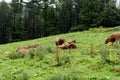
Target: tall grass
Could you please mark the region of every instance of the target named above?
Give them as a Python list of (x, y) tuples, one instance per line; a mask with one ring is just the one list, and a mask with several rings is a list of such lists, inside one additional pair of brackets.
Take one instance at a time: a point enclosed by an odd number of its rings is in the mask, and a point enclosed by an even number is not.
[(102, 61), (106, 62), (104, 61), (109, 60), (109, 56), (110, 54), (108, 49), (107, 46), (103, 45), (100, 45), (99, 48), (99, 53), (101, 57)]
[[(30, 76), (30, 74), (29, 73), (22, 70), (15, 70), (17, 71), (12, 71), (12, 73), (7, 71), (8, 73), (2, 73), (0, 77), (1, 80), (29, 80)], [(9, 75), (7, 74), (9, 73)]]

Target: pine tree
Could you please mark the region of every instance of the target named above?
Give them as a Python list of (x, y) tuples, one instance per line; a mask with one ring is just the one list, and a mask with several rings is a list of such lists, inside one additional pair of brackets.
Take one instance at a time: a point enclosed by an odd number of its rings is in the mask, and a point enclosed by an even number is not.
[(62, 0), (59, 2), (58, 9), (59, 7), (58, 16), (58, 25), (60, 33), (67, 33), (74, 24), (74, 23), (73, 19), (74, 21), (73, 13), (73, 1), (71, 0), (67, 1), (69, 0)]
[(0, 4), (0, 44), (2, 44), (6, 43), (11, 42), (11, 24), (10, 26), (11, 22), (10, 13), (10, 8), (9, 8), (7, 3), (3, 0), (2, 1)]
[(26, 10), (24, 18), (24, 25), (26, 33), (26, 39), (32, 39), (44, 36), (44, 30), (42, 26), (41, 25), (41, 20), (42, 22), (41, 15), (41, 10), (42, 6), (41, 3), (42, 5), (41, 0), (37, 1), (38, 0), (34, 1), (36, 0), (32, 0), (27, 3), (26, 4), (25, 8)]
[(24, 32), (25, 34), (24, 30), (23, 21), (22, 15), (23, 11), (22, 13), (23, 5), (23, 4), (22, 0), (12, 0), (11, 4), (10, 4), (12, 12), (12, 20), (13, 18), (12, 22), (11, 26), (12, 24), (12, 41), (18, 41), (26, 39), (24, 37)]
[(101, 19), (101, 25), (105, 27), (112, 27), (120, 25), (120, 11), (117, 7), (116, 9), (116, 5), (115, 1), (111, 1), (107, 3), (102, 14)]
[(82, 5), (83, 4), (82, 8), (81, 17), (82, 23), (86, 28), (93, 27), (98, 27), (98, 23), (99, 19), (100, 15), (99, 17), (100, 11), (100, 3), (99, 5), (100, 1), (98, 0), (91, 0), (93, 1), (89, 0), (83, 0), (82, 3), (83, 1)]

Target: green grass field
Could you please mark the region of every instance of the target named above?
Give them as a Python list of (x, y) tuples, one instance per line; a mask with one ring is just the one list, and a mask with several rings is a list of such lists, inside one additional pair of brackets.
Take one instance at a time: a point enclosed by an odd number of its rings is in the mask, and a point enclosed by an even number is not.
[[(104, 44), (104, 40), (113, 32), (115, 32), (120, 31), (119, 27), (117, 28), (96, 28), (81, 32), (76, 32), (58, 35), (42, 38), (37, 39), (28, 41), (19, 42), (11, 43), (3, 45), (0, 45), (0, 80), (120, 80), (120, 46), (119, 42), (116, 43), (112, 46), (110, 43), (106, 45)], [(54, 41), (56, 37), (62, 37), (66, 39), (66, 42), (75, 39), (76, 41), (77, 49), (69, 50), (58, 50), (58, 56), (56, 56), (57, 50), (56, 52), (56, 47)], [(31, 52), (26, 55), (16, 54), (16, 52), (15, 52), (17, 48), (23, 46), (29, 45), (32, 44), (40, 44), (39, 48), (33, 51), (31, 49)], [(10, 52), (13, 54), (7, 55), (2, 54), (5, 52)]]

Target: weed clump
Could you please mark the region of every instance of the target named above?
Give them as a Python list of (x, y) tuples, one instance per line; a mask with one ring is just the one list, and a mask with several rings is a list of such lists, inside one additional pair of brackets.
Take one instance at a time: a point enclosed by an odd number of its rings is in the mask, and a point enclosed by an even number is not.
[[(5, 73), (3, 72), (0, 77), (0, 80), (29, 80), (30, 76), (30, 74), (29, 73), (25, 71), (20, 69), (20, 70), (7, 71), (8, 73)], [(9, 73), (9, 75), (7, 74)]]
[(95, 57), (97, 54), (92, 44), (90, 46), (90, 55), (91, 57)]
[(53, 74), (50, 78), (50, 80), (80, 80), (80, 77), (76, 74), (78, 73), (70, 72), (72, 73), (61, 74), (63, 73), (58, 73), (54, 75)]
[(25, 56), (25, 54), (17, 52), (14, 53), (9, 55), (9, 58), (12, 59), (24, 58)]
[(33, 54), (35, 54), (32, 56), (36, 56), (34, 57), (38, 58), (38, 60), (43, 60), (46, 54), (53, 53), (53, 49), (49, 46), (41, 46), (39, 47), (35, 50)]
[(103, 62), (105, 62), (109, 60), (109, 49), (108, 51), (107, 46), (101, 45), (99, 47), (99, 53)]
[(42, 60), (44, 58), (44, 54), (48, 53), (52, 53), (53, 51), (51, 47), (49, 46), (41, 46), (35, 49), (30, 49), (28, 53), (16, 52), (12, 54), (11, 53), (8, 57), (11, 59), (14, 59), (23, 58), (27, 56), (31, 59), (38, 58), (40, 60)]

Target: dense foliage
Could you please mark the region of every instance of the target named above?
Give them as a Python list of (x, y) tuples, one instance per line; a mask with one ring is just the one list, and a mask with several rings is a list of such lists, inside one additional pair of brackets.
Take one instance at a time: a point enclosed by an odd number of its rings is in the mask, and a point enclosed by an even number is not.
[(117, 8), (116, 5), (116, 0), (68, 0), (29, 0), (28, 2), (24, 2), (24, 0), (12, 0), (12, 2), (11, 3), (7, 3), (3, 0), (0, 3), (0, 44), (16, 41), (26, 40), (31, 39), (33, 39), (46, 36), (58, 34), (62, 33), (66, 33), (72, 31), (80, 31), (88, 29), (92, 27), (97, 27), (101, 26), (106, 27), (112, 27), (120, 25), (120, 8)]

